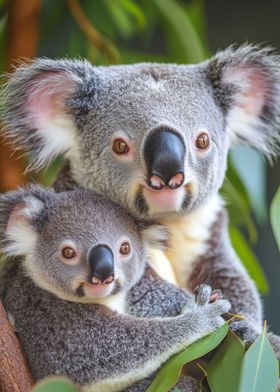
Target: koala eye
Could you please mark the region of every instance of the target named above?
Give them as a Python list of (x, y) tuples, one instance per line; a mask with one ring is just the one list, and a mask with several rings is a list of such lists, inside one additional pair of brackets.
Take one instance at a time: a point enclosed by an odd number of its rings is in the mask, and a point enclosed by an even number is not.
[(129, 148), (127, 144), (123, 139), (119, 138), (118, 138), (113, 141), (113, 145), (112, 147), (114, 152), (119, 155), (123, 154), (127, 154), (129, 152)]
[(64, 247), (61, 251), (62, 256), (66, 259), (71, 259), (75, 257), (76, 257), (76, 253), (74, 249), (70, 247)]
[(123, 255), (128, 255), (130, 253), (131, 249), (130, 244), (127, 242), (125, 242), (121, 244), (119, 252)]
[(208, 134), (204, 132), (197, 137), (196, 142), (196, 147), (199, 149), (204, 149), (208, 148), (208, 147), (210, 143), (210, 139)]

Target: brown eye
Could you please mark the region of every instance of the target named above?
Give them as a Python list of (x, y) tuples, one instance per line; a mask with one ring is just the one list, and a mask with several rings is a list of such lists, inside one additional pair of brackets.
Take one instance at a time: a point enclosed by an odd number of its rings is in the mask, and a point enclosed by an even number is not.
[(207, 133), (201, 133), (196, 140), (196, 147), (200, 149), (206, 149), (209, 145), (210, 141), (209, 137)]
[(115, 139), (113, 143), (113, 150), (116, 154), (120, 154), (119, 155), (128, 153), (129, 149), (128, 145), (127, 144), (124, 140), (120, 139)]
[(120, 247), (120, 253), (124, 255), (128, 255), (130, 252), (130, 244), (128, 242), (124, 242)]
[(75, 257), (76, 255), (76, 253), (74, 249), (70, 247), (66, 247), (62, 249), (62, 256), (66, 259), (71, 259)]

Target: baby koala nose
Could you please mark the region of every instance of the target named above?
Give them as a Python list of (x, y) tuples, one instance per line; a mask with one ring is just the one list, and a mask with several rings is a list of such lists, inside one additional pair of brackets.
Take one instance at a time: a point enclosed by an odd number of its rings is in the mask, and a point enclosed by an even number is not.
[(91, 274), (91, 279), (92, 283), (97, 285), (100, 284), (109, 284), (113, 282), (114, 278), (114, 258), (113, 254), (111, 250), (108, 246), (104, 245), (99, 245), (91, 249), (89, 256), (89, 263)]

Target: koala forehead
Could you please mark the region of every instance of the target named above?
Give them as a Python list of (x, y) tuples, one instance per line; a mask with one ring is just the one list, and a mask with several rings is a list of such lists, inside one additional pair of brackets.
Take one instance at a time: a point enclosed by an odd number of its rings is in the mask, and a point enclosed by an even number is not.
[(103, 67), (95, 69), (92, 76), (95, 86), (88, 89), (86, 94), (82, 94), (81, 90), (77, 89), (75, 97), (71, 99), (71, 104), (75, 109), (75, 117), (78, 127), (91, 130), (102, 128), (105, 134), (124, 131), (136, 137), (135, 130), (139, 136), (159, 125), (165, 125), (180, 130), (186, 134), (196, 131), (201, 128), (207, 128), (214, 133), (222, 129), (223, 117), (220, 106), (215, 103), (213, 93), (202, 66), (165, 64), (143, 64)]
[(38, 227), (39, 234), (48, 240), (59, 240), (67, 236), (74, 240), (89, 241), (97, 242), (113, 243), (122, 236), (128, 236), (134, 240), (138, 240), (140, 236), (136, 225), (132, 219), (121, 208), (102, 197), (83, 190), (72, 191), (55, 194), (54, 199), (45, 204), (44, 212), (44, 216)]

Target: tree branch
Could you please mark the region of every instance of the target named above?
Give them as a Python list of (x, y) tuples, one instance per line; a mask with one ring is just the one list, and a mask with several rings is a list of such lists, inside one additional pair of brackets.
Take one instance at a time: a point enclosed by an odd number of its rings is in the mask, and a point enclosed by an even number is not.
[[(8, 3), (8, 20), (7, 31), (6, 54), (6, 70), (11, 71), (19, 57), (32, 58), (36, 55), (38, 40), (38, 30), (40, 6), (41, 2), (40, 0), (30, 0), (26, 1), (18, 0), (10, 0)], [(4, 144), (0, 138), (0, 191), (4, 191), (12, 189), (19, 185), (24, 183), (27, 179), (23, 174), (25, 165), (25, 161), (22, 159), (18, 159), (12, 158), (12, 148)]]
[(31, 373), (17, 338), (7, 317), (1, 301), (0, 302), (0, 377), (0, 392), (31, 392), (32, 386), (34, 383)]
[(76, 21), (90, 42), (101, 51), (105, 54), (109, 63), (120, 63), (120, 56), (118, 51), (111, 41), (105, 37), (99, 32), (95, 28), (87, 17), (80, 5), (78, 0), (67, 0), (68, 6), (71, 13), (73, 17)]

